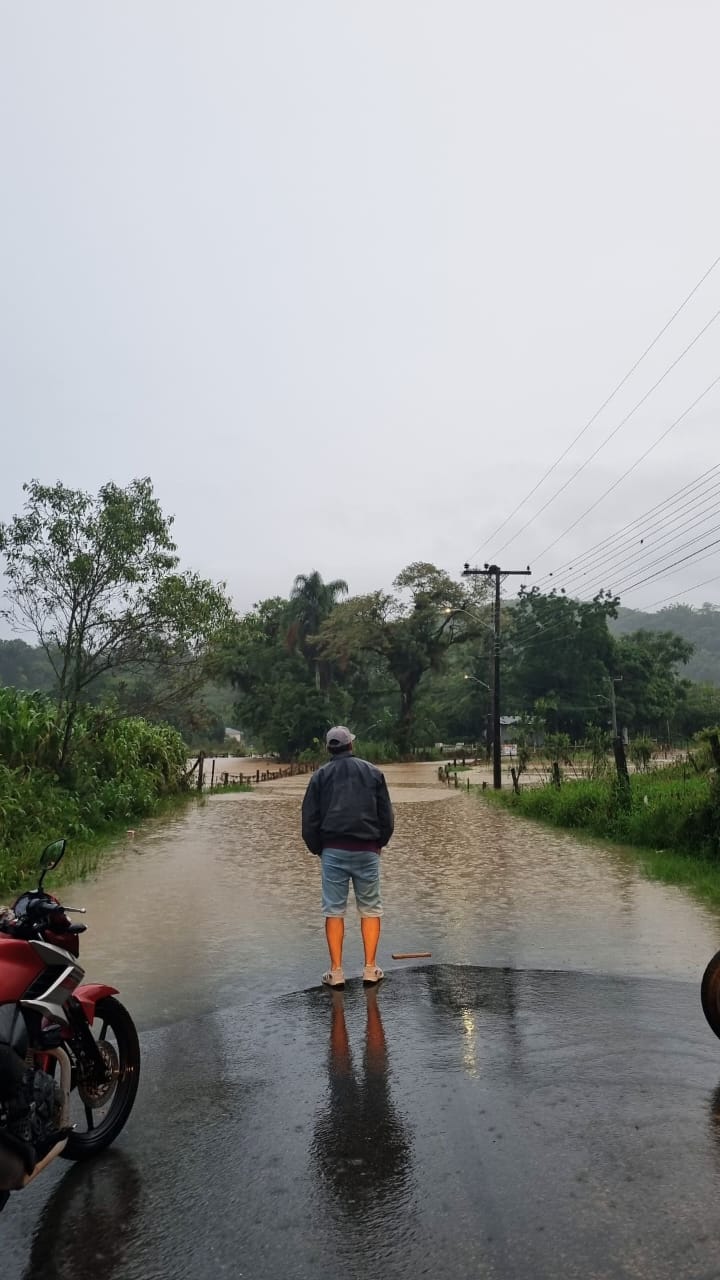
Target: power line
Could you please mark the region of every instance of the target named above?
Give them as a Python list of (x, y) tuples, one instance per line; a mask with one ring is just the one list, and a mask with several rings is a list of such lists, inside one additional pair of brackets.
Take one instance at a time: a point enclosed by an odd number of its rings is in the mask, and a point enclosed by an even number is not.
[[(636, 552), (636, 560), (642, 560), (666, 544), (679, 534), (701, 525), (713, 517), (719, 509), (718, 500), (719, 491), (707, 496), (711, 499), (706, 506), (692, 510), (681, 520), (670, 523), (664, 530), (662, 526), (657, 526), (644, 530), (640, 542), (644, 549)], [(618, 546), (562, 579), (562, 585), (567, 590), (579, 589), (575, 584), (590, 574), (594, 575), (602, 571), (603, 575), (613, 572), (619, 562), (624, 561), (628, 554), (628, 549), (635, 544), (626, 540)], [(636, 540), (640, 534), (639, 529), (635, 533)], [(656, 537), (662, 529), (662, 536)]]
[[(510, 639), (511, 647), (524, 648), (555, 639), (560, 640), (569, 637), (558, 634), (569, 620), (564, 619), (547, 628), (537, 624), (535, 630), (531, 621), (527, 620), (523, 629), (511, 635)], [(681, 563), (696, 559), (699, 563), (711, 557), (713, 549), (720, 543), (718, 539), (677, 560), (664, 564), (655, 572), (627, 588), (627, 577), (617, 584), (617, 594), (638, 589), (647, 582), (666, 575)], [(716, 575), (681, 591), (643, 607), (643, 611), (650, 611), (658, 606), (687, 593), (720, 580), (720, 575)], [(691, 546), (702, 538), (720, 530), (720, 525), (699, 535), (665, 554), (670, 555)], [(644, 567), (650, 568), (666, 559), (662, 556)], [(567, 599), (573, 600), (577, 598), (568, 594)], [(628, 576), (633, 577), (637, 567)]]
[(720, 307), (688, 345), (613, 430), (592, 453), (511, 538), (504, 543), (499, 550), (503, 551), (508, 547), (555, 501), (598, 455), (637, 411), (718, 318), (720, 314)]
[(638, 589), (647, 582), (659, 577), (666, 576), (668, 572), (689, 560), (709, 558), (700, 553), (708, 552), (713, 548), (720, 545), (720, 538), (699, 549), (695, 552), (692, 552), (676, 561), (651, 574), (637, 582), (625, 587), (626, 592)]
[[(541, 588), (553, 578), (557, 577), (566, 570), (572, 571), (578, 568), (586, 562), (595, 558), (597, 554), (626, 534), (642, 525), (645, 520), (666, 510), (669, 512), (679, 499), (687, 497), (696, 489), (706, 483), (714, 483), (720, 478), (717, 474), (720, 470), (720, 465), (716, 464), (694, 480), (685, 485), (665, 499), (597, 543), (592, 545), (583, 552), (540, 576), (537, 585)], [(681, 503), (678, 507), (677, 515), (688, 506), (692, 506), (697, 498), (703, 499), (708, 495), (695, 493), (694, 498), (688, 503)]]
[[(696, 543), (713, 534), (720, 531), (720, 524), (710, 529), (705, 530), (684, 543), (674, 546), (663, 554), (643, 566), (645, 570), (660, 566), (654, 573), (649, 574), (639, 583), (633, 583), (632, 587), (627, 587), (628, 578), (633, 578), (641, 567), (636, 564), (630, 572), (616, 584), (613, 594), (617, 595), (634, 589), (645, 582), (664, 576), (679, 564), (691, 559), (703, 560), (709, 558), (712, 548), (720, 544), (720, 539), (692, 551), (687, 556), (668, 562), (667, 557), (692, 547)], [(555, 634), (566, 626), (569, 619), (565, 618), (548, 627), (528, 619), (520, 629), (511, 635), (511, 645), (522, 648), (553, 638), (563, 639)], [(696, 586), (700, 587), (718, 579), (712, 578)], [(565, 597), (571, 601), (578, 600), (571, 593)]]
[(492, 541), (544, 483), (589, 429), (622, 388), (716, 267), (720, 261), (720, 254), (701, 277), (639, 357), (580, 431), (536, 484), (514, 509), (479, 547), (474, 550), (469, 559), (473, 559), (483, 545)]
[(649, 612), (664, 604), (677, 599), (682, 596), (720, 580), (720, 575), (717, 575), (688, 587), (681, 591), (648, 605), (643, 606), (637, 609), (638, 612)]
[[(546, 626), (533, 617), (520, 620), (518, 630), (510, 633), (510, 643), (514, 645), (519, 644), (523, 646), (549, 636), (567, 626), (572, 619), (565, 617)], [(570, 596), (565, 596), (564, 592), (560, 599), (565, 599), (574, 606), (583, 603)], [(532, 601), (534, 593), (530, 592), (526, 598)]]
[[(559, 621), (547, 627), (537, 623), (535, 630), (531, 620), (526, 620), (523, 629), (516, 633), (512, 633), (510, 637), (510, 644), (526, 647), (540, 641), (544, 642), (545, 638), (565, 638), (561, 636), (555, 636), (555, 633), (560, 631), (575, 619), (565, 617)], [(578, 604), (583, 603), (572, 596), (566, 596), (567, 601)], [(572, 635), (578, 634), (575, 630)]]
[[(551, 637), (544, 637), (540, 635), (535, 639), (532, 638), (522, 643), (516, 647), (523, 650), (550, 643), (556, 643), (568, 639), (577, 639), (578, 634), (577, 629), (563, 633), (556, 634)], [(568, 623), (567, 619), (563, 621), (563, 627)]]
[(536, 559), (541, 559), (545, 555), (575, 528), (648, 457), (679, 424), (709, 393), (720, 381), (719, 374), (704, 390), (613, 483), (589, 506), (559, 535), (540, 552)]
[[(576, 639), (578, 633), (576, 629), (570, 631), (564, 630), (570, 620), (564, 619), (550, 627), (539, 629), (533, 633), (529, 628), (519, 635), (513, 634), (509, 637), (508, 649), (524, 651), (550, 643), (559, 643), (565, 640)], [(679, 565), (697, 557), (699, 562), (710, 557), (713, 548), (720, 545), (720, 538), (702, 548), (696, 553), (692, 553), (659, 570), (628, 589), (637, 589), (648, 581), (661, 577)], [(716, 581), (720, 581), (720, 574), (689, 587), (685, 591), (693, 591)], [(679, 592), (644, 608), (646, 612), (662, 604), (677, 598), (686, 592)]]
[[(647, 531), (642, 540), (645, 549), (635, 554), (635, 564), (639, 568), (646, 559), (675, 539), (677, 535), (705, 524), (720, 512), (720, 505), (717, 494), (713, 494), (711, 501), (698, 516), (692, 512), (683, 520), (668, 527), (660, 538), (655, 537), (656, 530)], [(582, 579), (591, 574), (607, 577), (615, 572), (619, 566), (626, 562), (629, 547), (625, 544), (614, 549), (582, 569), (570, 574), (563, 582), (564, 589), (571, 592), (578, 591), (582, 584)]]
[[(657, 565), (663, 564), (669, 557), (693, 547), (695, 543), (720, 532), (720, 524), (695, 535), (687, 542), (674, 546), (655, 559), (645, 564), (634, 565), (616, 585), (615, 594), (618, 594), (629, 577), (633, 577), (639, 572), (643, 572)], [(700, 548), (700, 552), (706, 548)]]

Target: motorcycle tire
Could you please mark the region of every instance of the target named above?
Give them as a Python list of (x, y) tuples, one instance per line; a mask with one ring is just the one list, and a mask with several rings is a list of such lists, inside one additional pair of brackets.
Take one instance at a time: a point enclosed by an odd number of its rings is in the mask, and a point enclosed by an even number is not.
[(701, 986), (701, 1003), (707, 1021), (713, 1032), (720, 1038), (720, 950), (712, 958), (708, 964), (703, 975)]
[(117, 1081), (107, 1113), (96, 1127), (93, 1108), (86, 1104), (84, 1108), (87, 1124), (85, 1131), (76, 1128), (70, 1136), (62, 1155), (65, 1159), (79, 1161), (90, 1158), (109, 1146), (123, 1129), (133, 1107), (139, 1082), (140, 1050), (137, 1032), (130, 1014), (115, 997), (108, 996), (97, 1002), (93, 1027), (99, 1022), (103, 1023), (99, 1038), (104, 1040), (108, 1030), (114, 1035), (118, 1066)]

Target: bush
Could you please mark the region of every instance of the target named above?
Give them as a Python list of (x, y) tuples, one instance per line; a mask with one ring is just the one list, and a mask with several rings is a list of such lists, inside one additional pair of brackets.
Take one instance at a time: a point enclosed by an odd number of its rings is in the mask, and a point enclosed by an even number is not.
[(630, 745), (630, 757), (636, 768), (643, 771), (647, 771), (652, 760), (654, 749), (654, 743), (646, 736), (639, 736), (632, 741)]
[(506, 792), (498, 793), (501, 800), (528, 816), (538, 818), (560, 827), (585, 830), (593, 835), (636, 846), (677, 851), (720, 860), (720, 778), (699, 774), (683, 777), (679, 770), (664, 769), (658, 773), (632, 776), (629, 788), (618, 789), (614, 781), (598, 780), (574, 781), (560, 789), (550, 786), (526, 790), (517, 795)]
[(41, 694), (26, 694), (16, 690), (0, 690), (0, 887), (7, 889), (25, 881), (30, 869), (34, 869), (39, 849), (52, 838), (86, 839), (114, 823), (137, 819), (151, 813), (162, 798), (181, 792), (185, 786), (186, 750), (180, 734), (168, 726), (152, 724), (138, 717), (120, 718), (110, 712), (84, 708), (76, 722), (69, 763), (60, 776), (56, 770), (59, 743), (54, 732), (54, 705)]
[(357, 740), (354, 745), (355, 754), (377, 765), (399, 762), (400, 758), (400, 753), (395, 743), (388, 741), (369, 741)]

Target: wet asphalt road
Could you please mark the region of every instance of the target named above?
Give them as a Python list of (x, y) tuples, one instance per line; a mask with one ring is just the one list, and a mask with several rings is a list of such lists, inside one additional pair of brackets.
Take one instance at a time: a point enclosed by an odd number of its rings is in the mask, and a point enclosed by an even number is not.
[(4, 1280), (127, 1280), (341, 1276), (347, 1279), (433, 1277), (437, 1280), (641, 1277), (702, 1280), (720, 1275), (720, 1045), (702, 1019), (697, 984), (563, 972), (439, 966), (393, 973), (376, 994), (351, 983), (342, 996), (318, 988), (209, 1014), (143, 1033), (144, 1071), (134, 1116), (114, 1150), (93, 1165), (75, 1168), (62, 1162), (35, 1187), (13, 1199), (0, 1220)]

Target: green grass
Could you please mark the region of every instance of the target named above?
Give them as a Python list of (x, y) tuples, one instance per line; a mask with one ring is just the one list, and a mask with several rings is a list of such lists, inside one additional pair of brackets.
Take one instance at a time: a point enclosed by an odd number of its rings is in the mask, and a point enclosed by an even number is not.
[(633, 853), (634, 859), (649, 878), (668, 884), (687, 888), (703, 900), (717, 906), (720, 905), (720, 867), (717, 863), (697, 856), (667, 851), (634, 848)]
[(631, 777), (629, 793), (624, 797), (614, 780), (586, 780), (567, 782), (562, 787), (546, 786), (523, 790), (518, 795), (511, 791), (482, 793), (486, 798), (528, 818), (621, 845), (652, 879), (689, 888), (705, 900), (720, 904), (720, 784), (706, 774), (694, 774), (681, 767)]

